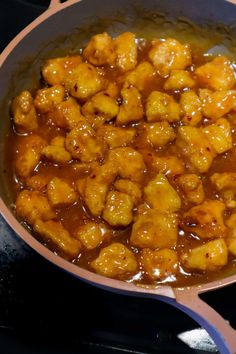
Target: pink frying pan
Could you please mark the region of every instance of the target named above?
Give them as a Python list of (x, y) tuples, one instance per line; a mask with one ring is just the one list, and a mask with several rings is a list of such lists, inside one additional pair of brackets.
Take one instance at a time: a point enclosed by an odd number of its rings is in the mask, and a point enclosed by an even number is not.
[[(178, 288), (173, 288), (169, 286), (139, 286), (104, 277), (90, 272), (75, 265), (59, 257), (45, 247), (32, 236), (17, 220), (11, 210), (11, 198), (3, 172), (4, 166), (4, 140), (10, 125), (8, 100), (18, 91), (25, 88), (30, 83), (24, 78), (39, 71), (39, 62), (48, 52), (71, 45), (68, 41), (69, 35), (78, 28), (84, 29), (84, 36), (89, 25), (93, 28), (93, 24), (100, 18), (106, 18), (100, 30), (111, 29), (117, 31), (134, 28), (134, 24), (139, 21), (141, 15), (164, 13), (174, 18), (185, 17), (199, 24), (208, 22), (215, 23), (223, 23), (232, 27), (236, 19), (236, 1), (214, 0), (147, 0), (143, 1), (121, 0), (117, 1), (109, 0), (69, 0), (61, 4), (59, 0), (52, 0), (49, 9), (26, 28), (10, 43), (0, 56), (0, 106), (1, 110), (0, 149), (0, 211), (7, 222), (17, 234), (31, 247), (44, 257), (62, 269), (85, 281), (108, 290), (133, 296), (150, 297), (169, 303), (185, 312), (194, 319), (209, 332), (219, 349), (220, 353), (236, 353), (236, 331), (213, 309), (199, 298), (199, 294), (219, 288), (236, 282), (236, 274), (220, 280), (197, 286)], [(124, 15), (122, 27), (115, 19), (115, 15), (123, 11)], [(14, 89), (10, 91), (12, 80), (15, 84)], [(58, 41), (60, 37), (60, 45), (55, 46)], [(87, 40), (91, 35), (90, 31), (87, 35)], [(141, 7), (142, 11), (138, 11)]]

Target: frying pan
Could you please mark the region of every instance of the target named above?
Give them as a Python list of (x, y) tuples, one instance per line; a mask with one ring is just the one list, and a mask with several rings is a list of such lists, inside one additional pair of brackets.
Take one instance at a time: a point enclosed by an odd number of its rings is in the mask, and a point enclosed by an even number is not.
[[(33, 85), (39, 79), (38, 75), (41, 61), (53, 54), (66, 52), (73, 45), (76, 50), (76, 43), (72, 42), (73, 34), (77, 32), (77, 36), (80, 46), (83, 37), (87, 40), (91, 35), (105, 30), (116, 33), (128, 29), (132, 30), (141, 17), (146, 18), (150, 21), (165, 13), (175, 19), (185, 17), (201, 25), (207, 22), (218, 24), (222, 23), (230, 27), (233, 32), (236, 18), (236, 0), (164, 0), (147, 0), (143, 1), (121, 0), (117, 1), (107, 0), (69, 0), (61, 4), (59, 0), (51, 0), (49, 9), (23, 30), (7, 47), (0, 56), (0, 110), (1, 114), (0, 139), (0, 212), (11, 227), (26, 243), (44, 257), (64, 270), (89, 283), (108, 290), (132, 296), (149, 297), (168, 303), (180, 309), (190, 316), (208, 331), (221, 353), (236, 353), (236, 331), (213, 309), (199, 298), (199, 294), (228, 285), (236, 281), (236, 274), (219, 280), (200, 285), (178, 288), (173, 288), (169, 286), (142, 286), (106, 278), (83, 269), (61, 258), (49, 250), (34, 238), (16, 219), (11, 208), (12, 199), (6, 183), (4, 160), (4, 140), (10, 126), (9, 111), (9, 101), (21, 90)], [(98, 26), (99, 18), (105, 19)]]

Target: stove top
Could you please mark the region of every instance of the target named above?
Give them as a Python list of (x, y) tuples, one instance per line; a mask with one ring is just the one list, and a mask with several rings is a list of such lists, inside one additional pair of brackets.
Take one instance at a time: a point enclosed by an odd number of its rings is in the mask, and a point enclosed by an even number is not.
[[(135, 353), (139, 354), (164, 353), (217, 353), (217, 349), (205, 331), (183, 313), (167, 304), (151, 299), (136, 298), (114, 294), (91, 286), (73, 277), (57, 268), (37, 254), (21, 241), (0, 216), (0, 347), (3, 354), (28, 353), (32, 354), (47, 353), (71, 354), (78, 353), (99, 353), (106, 354)], [(17, 33), (47, 8), (49, 1), (45, 0), (0, 0), (0, 52)], [(236, 284), (232, 286), (206, 294), (202, 297), (236, 327), (236, 308), (235, 304)]]

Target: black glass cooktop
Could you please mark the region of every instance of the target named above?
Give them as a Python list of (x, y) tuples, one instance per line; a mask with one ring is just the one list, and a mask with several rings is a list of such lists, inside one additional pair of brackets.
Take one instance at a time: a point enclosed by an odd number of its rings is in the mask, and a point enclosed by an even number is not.
[[(57, 353), (61, 354), (88, 353), (116, 354), (121, 353), (149, 354), (154, 353), (217, 353), (217, 349), (205, 332), (192, 320), (178, 310), (166, 304), (154, 300), (128, 297), (108, 292), (84, 283), (55, 267), (33, 251), (15, 235), (0, 217), (0, 353), (5, 354), (25, 353), (26, 354)], [(24, 27), (45, 10), (49, 2), (45, 0), (0, 0), (0, 50)], [(228, 320), (236, 326), (236, 308), (235, 303), (236, 285), (231, 286), (202, 296)]]

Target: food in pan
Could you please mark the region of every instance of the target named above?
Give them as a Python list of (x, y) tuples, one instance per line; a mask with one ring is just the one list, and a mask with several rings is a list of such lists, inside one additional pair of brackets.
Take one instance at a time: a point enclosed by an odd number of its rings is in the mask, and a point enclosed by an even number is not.
[(11, 104), (12, 128), (7, 145), (7, 156), (12, 188), (15, 198), (15, 211), (19, 219), (48, 247), (58, 254), (80, 266), (105, 276), (128, 281), (153, 284), (166, 283), (177, 285), (209, 280), (221, 271), (233, 267), (236, 254), (236, 151), (235, 146), (236, 108), (236, 81), (234, 64), (224, 55), (211, 56), (193, 52), (190, 43), (183, 43), (173, 38), (155, 38), (151, 40), (139, 40), (132, 32), (125, 32), (113, 39), (108, 33), (94, 35), (80, 54), (45, 60), (41, 69), (42, 80), (37, 89), (21, 91)]

